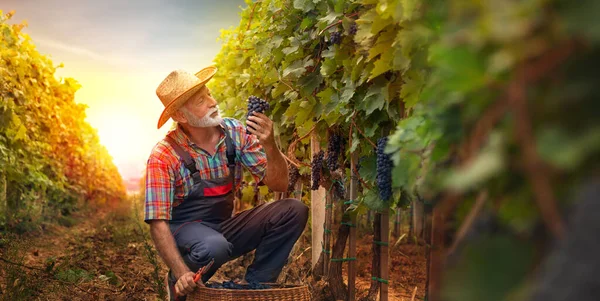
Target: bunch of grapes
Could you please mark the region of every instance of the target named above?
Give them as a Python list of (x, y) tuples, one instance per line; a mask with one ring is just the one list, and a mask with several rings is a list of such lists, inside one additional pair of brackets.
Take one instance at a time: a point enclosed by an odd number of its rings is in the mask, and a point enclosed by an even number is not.
[(232, 280), (228, 281), (226, 281), (222, 283), (223, 288), (230, 289), (241, 289), (245, 288), (241, 285), (236, 283)]
[(349, 29), (349, 34), (351, 35), (355, 35), (357, 32), (357, 27), (356, 23), (355, 23), (351, 24), (351, 25)]
[(245, 288), (241, 285), (236, 283), (232, 280), (228, 281), (225, 281), (221, 283), (215, 282), (217, 283), (209, 283), (205, 284), (206, 286), (210, 288), (221, 289), (243, 289)]
[(341, 34), (341, 33), (336, 31), (336, 32), (331, 33), (330, 39), (330, 43), (331, 45), (336, 44), (340, 44), (342, 39)]
[[(248, 101), (248, 112), (246, 116), (247, 119), (250, 116), (255, 112), (263, 113), (268, 110), (269, 110), (270, 106), (268, 102), (255, 96), (250, 96), (247, 101)], [(249, 132), (247, 129), (246, 133), (249, 134)]]
[(264, 289), (268, 289), (272, 288), (268, 285), (253, 281), (246, 285), (243, 285), (236, 283), (232, 280), (228, 281), (225, 281), (221, 283), (217, 282), (213, 282), (207, 283), (204, 285), (209, 288), (222, 289), (232, 289), (237, 290), (246, 289), (257, 290)]
[(289, 169), (289, 179), (287, 192), (293, 192), (295, 187), (295, 185), (300, 176), (300, 175), (299, 171), (297, 167), (293, 165), (291, 165), (291, 167)]
[(252, 281), (248, 284), (248, 288), (254, 290), (266, 289), (270, 289), (271, 287), (268, 285), (253, 281)]
[(341, 151), (343, 142), (341, 136), (337, 133), (332, 133), (329, 137), (327, 153), (327, 166), (330, 171), (334, 171), (339, 167), (338, 162), (338, 158)]
[(319, 184), (321, 176), (322, 167), (324, 155), (324, 152), (321, 150), (317, 155), (313, 157), (313, 159), (311, 163), (312, 173), (312, 185), (311, 189), (313, 190), (317, 190), (319, 188)]
[(392, 194), (392, 180), (391, 175), (393, 163), (389, 155), (384, 152), (385, 147), (387, 144), (388, 138), (386, 137), (378, 139), (376, 152), (377, 156), (377, 174), (376, 179), (379, 190), (379, 194), (381, 199), (385, 201), (389, 200)]

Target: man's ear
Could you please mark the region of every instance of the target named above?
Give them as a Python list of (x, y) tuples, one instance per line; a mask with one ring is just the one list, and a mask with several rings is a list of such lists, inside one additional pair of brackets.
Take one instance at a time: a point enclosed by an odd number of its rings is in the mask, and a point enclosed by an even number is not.
[(176, 110), (171, 116), (172, 119), (179, 123), (186, 123), (188, 122), (186, 117), (185, 116), (181, 111), (182, 110)]

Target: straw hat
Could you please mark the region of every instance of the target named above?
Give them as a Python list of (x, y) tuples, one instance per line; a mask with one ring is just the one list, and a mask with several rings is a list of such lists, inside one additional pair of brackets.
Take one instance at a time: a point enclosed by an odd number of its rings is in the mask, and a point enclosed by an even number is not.
[(177, 110), (193, 95), (197, 92), (213, 77), (217, 70), (216, 67), (210, 66), (199, 71), (195, 75), (181, 70), (177, 70), (170, 73), (161, 83), (156, 90), (156, 94), (163, 104), (165, 108), (160, 117), (158, 123), (158, 128), (161, 128), (171, 116)]

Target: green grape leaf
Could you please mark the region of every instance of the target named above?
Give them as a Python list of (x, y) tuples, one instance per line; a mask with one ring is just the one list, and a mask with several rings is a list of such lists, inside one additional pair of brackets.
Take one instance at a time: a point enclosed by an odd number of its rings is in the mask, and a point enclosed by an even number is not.
[(383, 87), (374, 85), (369, 88), (368, 92), (364, 98), (357, 106), (357, 108), (365, 111), (367, 115), (370, 115), (373, 111), (377, 110), (381, 110), (384, 106), (385, 102)]
[(313, 91), (319, 87), (323, 81), (323, 77), (318, 73), (314, 72), (302, 77), (299, 81), (299, 86), (301, 87), (301, 91), (306, 95), (309, 95), (313, 93)]
[(293, 3), (294, 8), (300, 10), (304, 12), (307, 12), (315, 8), (315, 5), (313, 1), (311, 0), (294, 0)]

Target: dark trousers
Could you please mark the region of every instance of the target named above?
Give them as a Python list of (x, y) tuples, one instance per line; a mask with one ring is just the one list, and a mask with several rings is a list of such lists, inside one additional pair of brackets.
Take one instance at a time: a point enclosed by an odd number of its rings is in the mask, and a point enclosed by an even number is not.
[(242, 212), (219, 224), (212, 224), (204, 222), (189, 222), (182, 224), (171, 224), (171, 230), (184, 261), (193, 273), (214, 259), (214, 263), (211, 269), (204, 275), (202, 280), (206, 282), (212, 277), (219, 267), (229, 261), (256, 249), (254, 261), (247, 269), (245, 277), (246, 281), (269, 282), (276, 282), (279, 275), (295, 243), (304, 230), (308, 217), (308, 207), (298, 200), (294, 199), (284, 199), (258, 206)]

